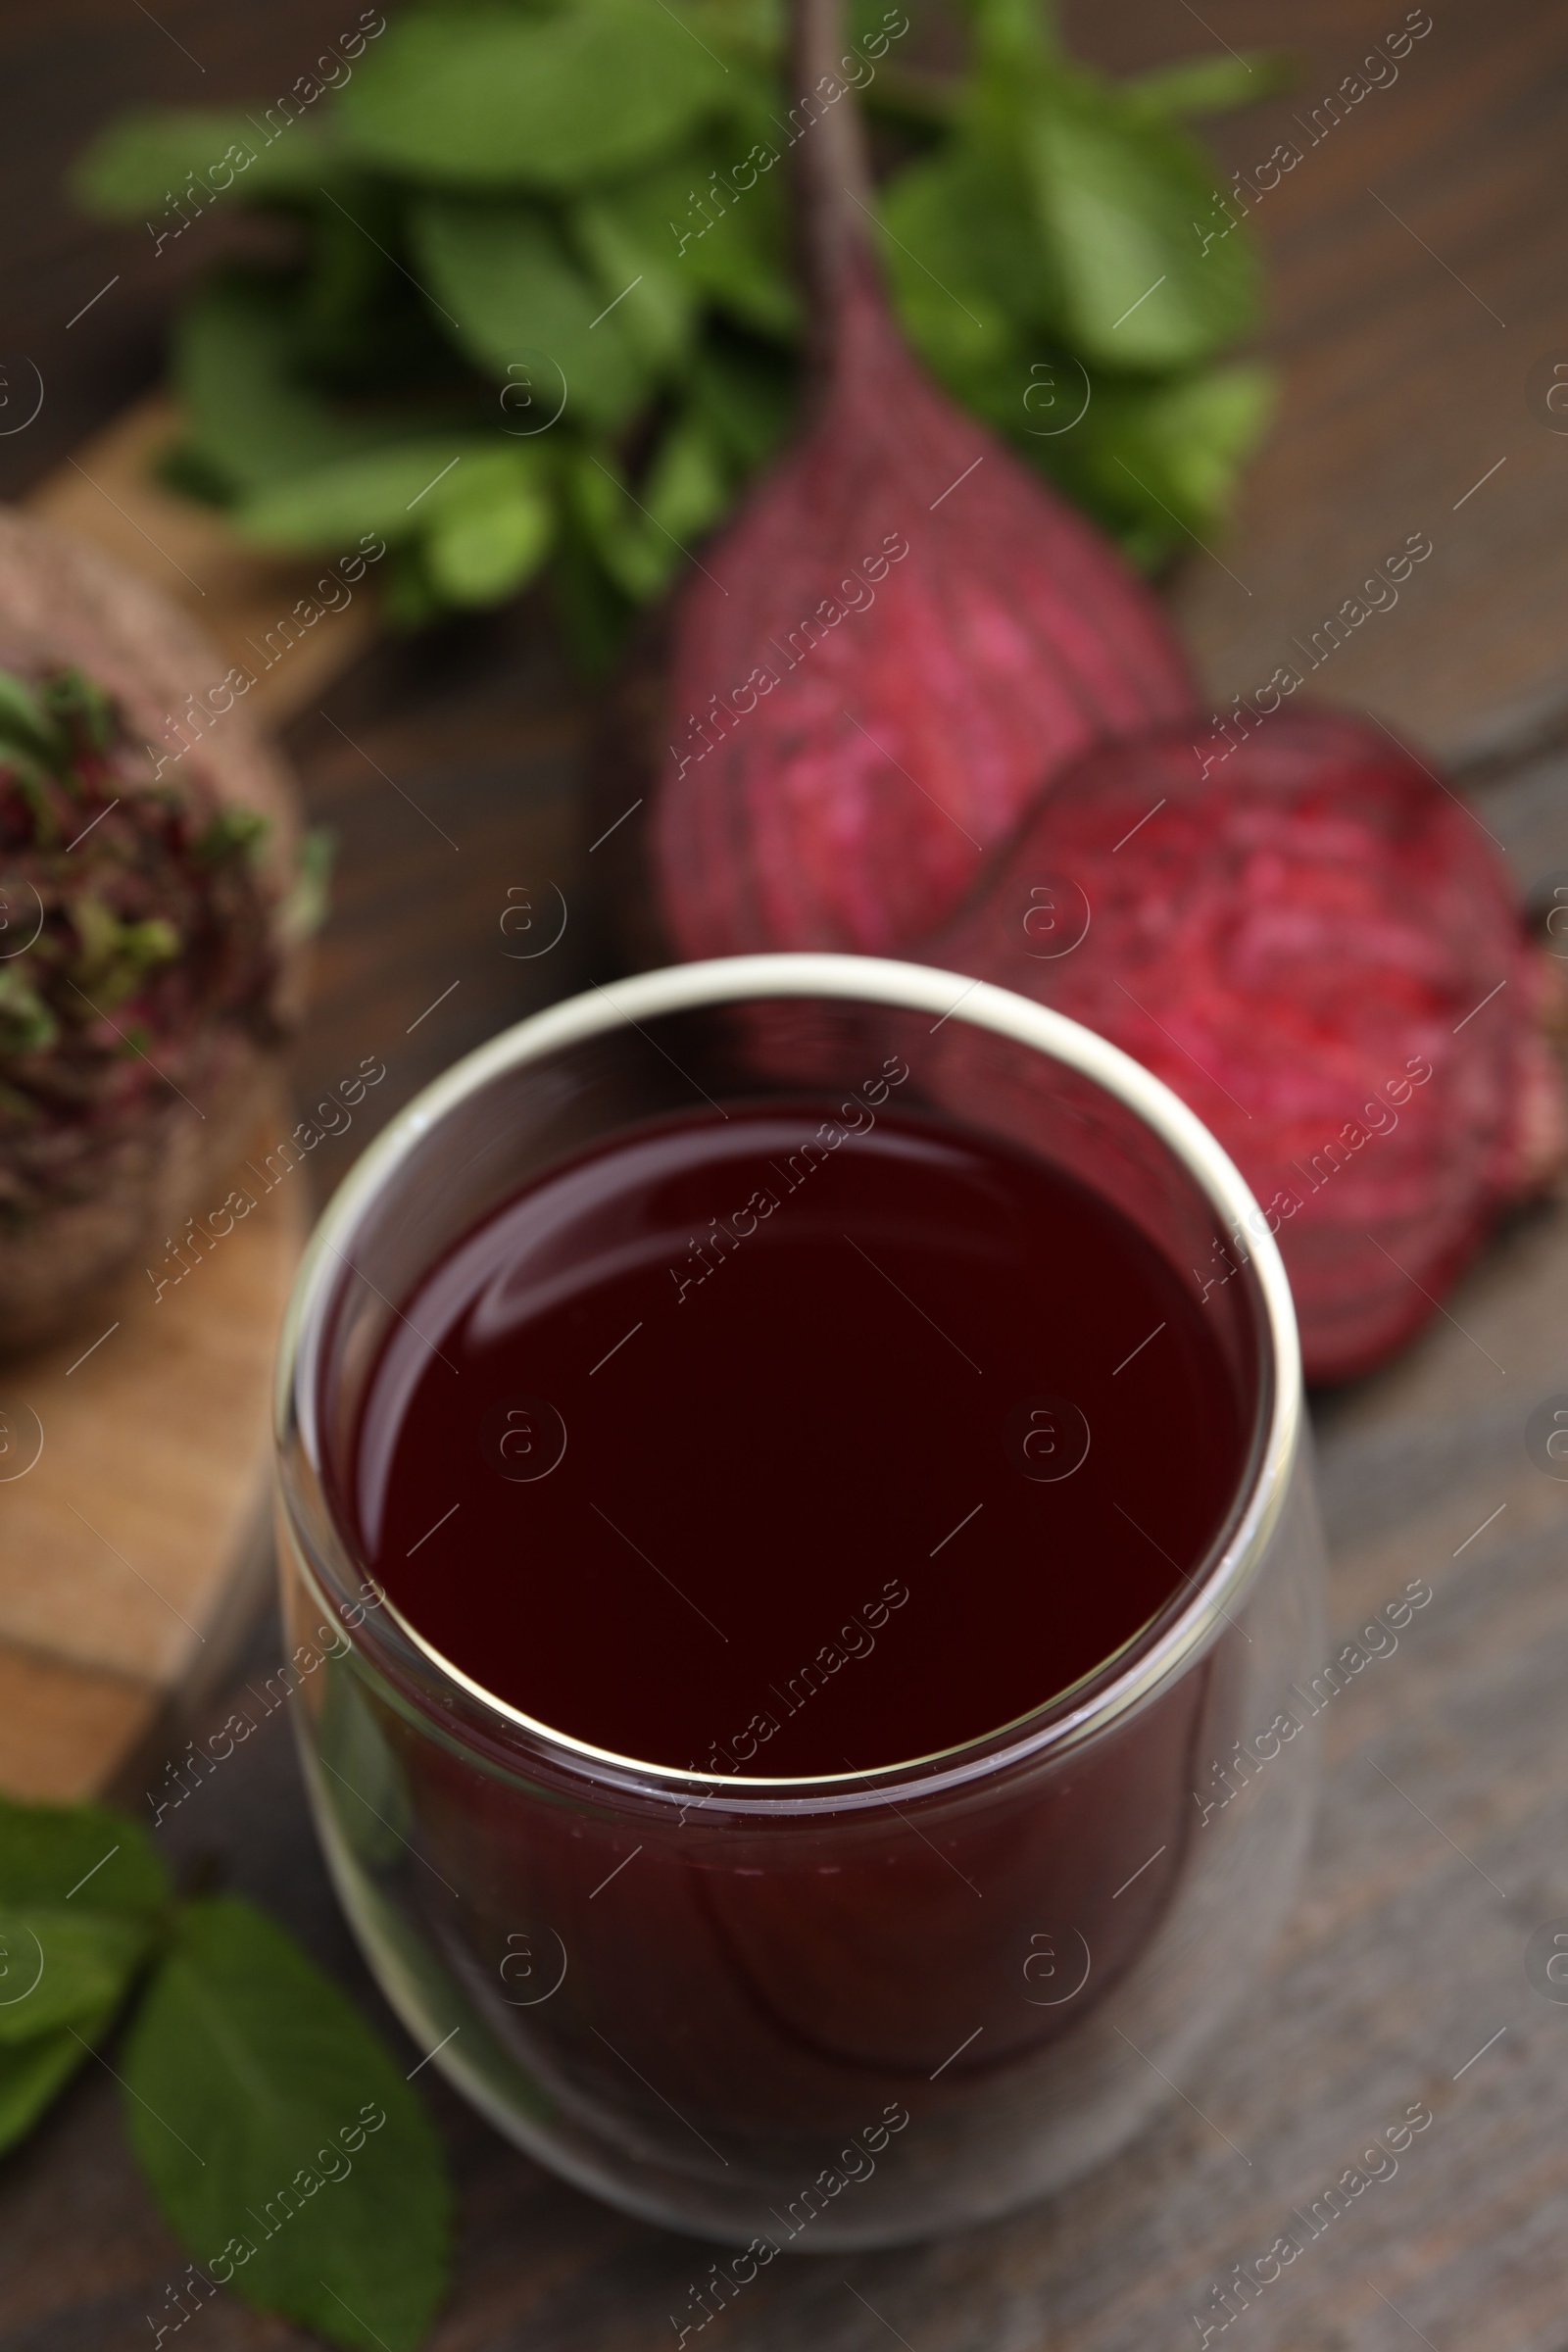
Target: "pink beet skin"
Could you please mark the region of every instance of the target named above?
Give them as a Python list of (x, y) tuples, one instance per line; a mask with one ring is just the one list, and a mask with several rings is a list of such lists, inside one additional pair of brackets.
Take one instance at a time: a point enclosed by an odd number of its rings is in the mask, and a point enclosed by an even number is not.
[[(1392, 1352), (1429, 1315), (1502, 1205), (1536, 1188), (1562, 1152), (1562, 1091), (1540, 1023), (1555, 971), (1526, 941), (1500, 863), (1476, 820), (1383, 735), (1355, 720), (1307, 710), (1281, 711), (1203, 778), (1192, 729), (1178, 727), (1092, 753), (1048, 794), (957, 917), (919, 951), (927, 961), (1014, 988), (1104, 1035), (1164, 1080), (1204, 1120), (1236, 1161), (1276, 1231), (1296, 1298), (1307, 1376), (1324, 1382), (1362, 1372)], [(938, 1091), (955, 1110), (978, 1100), (985, 1050), (956, 1024), (943, 1033)], [(1014, 1102), (1013, 1119), (1027, 1133), (1029, 1106)], [(1227, 1273), (1219, 1256), (1198, 1278)]]
[(970, 887), (983, 854), (1007, 835), (1036, 792), (1094, 743), (1190, 713), (1196, 697), (1186, 663), (1157, 605), (1097, 532), (929, 384), (898, 339), (864, 258), (851, 258), (831, 363), (813, 425), (706, 552), (674, 610), (667, 738), (653, 836), (663, 914), (686, 958), (772, 948), (888, 951), (939, 924)]

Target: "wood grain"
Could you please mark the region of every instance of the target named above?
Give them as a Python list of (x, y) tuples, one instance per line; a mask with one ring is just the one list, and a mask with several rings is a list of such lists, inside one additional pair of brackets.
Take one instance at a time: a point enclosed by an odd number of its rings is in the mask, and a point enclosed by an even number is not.
[[(303, 1233), (306, 1202), (301, 1180), (234, 1170), (256, 1206), (208, 1250), (198, 1243), (151, 1270), (163, 1291), (140, 1269), (103, 1302), (102, 1328), (7, 1365), (3, 1383), (41, 1436), (41, 1451), (27, 1470), (0, 1485), (0, 1787), (33, 1795), (77, 1796), (106, 1786), (178, 1700), (209, 1692), (226, 1672), (266, 1592), (270, 1553), (258, 1539), (269, 1499), (270, 1373), (276, 1334)], [(258, 1126), (252, 1157), (261, 1164), (292, 1123), (275, 1099)]]
[(130, 1677), (90, 1671), (39, 1649), (0, 1641), (0, 1787), (7, 1794), (31, 1800), (75, 1801), (103, 1790), (122, 1772), (127, 1759), (152, 1731), (161, 1710), (160, 1692), (150, 1683)]

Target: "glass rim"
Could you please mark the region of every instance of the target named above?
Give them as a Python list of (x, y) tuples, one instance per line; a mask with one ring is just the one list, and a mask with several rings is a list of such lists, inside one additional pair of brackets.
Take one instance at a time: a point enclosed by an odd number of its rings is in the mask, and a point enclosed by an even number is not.
[[(1089, 1739), (1148, 1701), (1201, 1653), (1253, 1580), (1283, 1510), (1299, 1445), (1303, 1410), (1302, 1374), (1294, 1306), (1282, 1258), (1253, 1194), (1217, 1139), (1172, 1090), (1119, 1048), (1072, 1019), (1001, 987), (928, 965), (856, 955), (802, 950), (700, 960), (599, 984), (514, 1023), (462, 1057), (421, 1090), (366, 1150), (318, 1215), (302, 1257), (281, 1323), (274, 1380), (274, 1446), (280, 1467), (296, 1425), (312, 1463), (321, 1460), (317, 1419), (318, 1353), (342, 1271), (356, 1271), (345, 1248), (368, 1207), (390, 1188), (420, 1142), (459, 1106), (507, 1072), (640, 1020), (764, 998), (837, 999), (963, 1020), (1048, 1056), (1096, 1084), (1152, 1133), (1233, 1234), (1246, 1232), (1249, 1252), (1241, 1264), (1260, 1304), (1258, 1393), (1267, 1409), (1218, 1535), (1188, 1581), (1186, 1600), (1167, 1604), (1078, 1681), (1008, 1723), (930, 1755), (830, 1776), (761, 1776), (661, 1765), (582, 1741), (504, 1700), (441, 1653), (381, 1592), (379, 1607), (427, 1665), (514, 1733), (521, 1730), (556, 1762), (599, 1782), (606, 1767), (632, 1780), (642, 1795), (675, 1798), (695, 1786), (729, 1796), (729, 1810), (775, 1812), (885, 1800), (902, 1789), (927, 1795)], [(295, 1563), (327, 1608), (317, 1566), (295, 1536)], [(346, 1555), (350, 1540), (328, 1504), (328, 1524)]]

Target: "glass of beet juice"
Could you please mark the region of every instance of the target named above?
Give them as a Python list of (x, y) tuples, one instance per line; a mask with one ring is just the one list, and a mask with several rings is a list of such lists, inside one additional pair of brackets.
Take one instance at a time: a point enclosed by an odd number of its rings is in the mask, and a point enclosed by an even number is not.
[(381, 1984), (420, 2046), (504, 2132), (569, 2180), (643, 2217), (749, 2246), (723, 2274), (726, 2292), (779, 2249), (888, 2244), (987, 2218), (1056, 2188), (1126, 2142), (1193, 2065), (1256, 1974), (1288, 1900), (1309, 1819), (1310, 1712), (1288, 1687), (1316, 1660), (1319, 1564), (1290, 1293), (1264, 1218), (1217, 1143), (1162, 1085), (1091, 1032), (1001, 989), (879, 959), (797, 954), (694, 964), (602, 987), (507, 1031), (436, 1081), (362, 1159), (318, 1225), (287, 1317), (278, 1383), (283, 1575), (308, 1782), (334, 1882)]

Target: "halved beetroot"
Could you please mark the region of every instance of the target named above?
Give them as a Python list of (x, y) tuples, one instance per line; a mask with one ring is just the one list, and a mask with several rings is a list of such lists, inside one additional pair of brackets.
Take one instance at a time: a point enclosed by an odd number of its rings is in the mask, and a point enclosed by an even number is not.
[[(1293, 1285), (1308, 1377), (1325, 1382), (1362, 1372), (1386, 1357), (1426, 1319), (1503, 1205), (1539, 1188), (1563, 1153), (1562, 1083), (1541, 1026), (1557, 971), (1527, 942), (1502, 864), (1479, 821), (1382, 732), (1348, 716), (1305, 710), (1280, 711), (1204, 774), (1202, 747), (1180, 726), (1094, 752), (1047, 793), (958, 917), (919, 951), (925, 960), (1010, 987), (1084, 1022), (1157, 1074), (1200, 1114), (1240, 1166), (1276, 1233)], [(956, 1022), (940, 1033), (939, 1094), (960, 1111), (985, 1084), (985, 1048)]]

